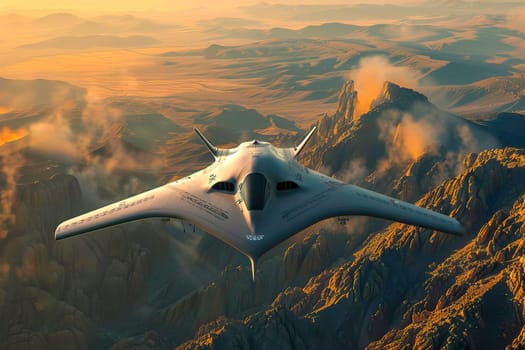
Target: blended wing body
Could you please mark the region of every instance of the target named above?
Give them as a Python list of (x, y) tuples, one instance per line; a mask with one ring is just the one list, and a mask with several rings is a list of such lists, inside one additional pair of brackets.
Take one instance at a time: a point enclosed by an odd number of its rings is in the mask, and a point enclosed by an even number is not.
[(56, 240), (133, 220), (152, 217), (171, 217), (188, 221), (245, 254), (251, 261), (253, 278), (255, 271), (255, 261), (268, 250), (303, 229), (319, 221), (335, 216), (360, 215), (378, 217), (459, 235), (463, 233), (462, 225), (455, 219), (387, 196), (339, 181), (302, 166), (295, 159), (313, 133), (313, 129), (296, 148), (276, 148), (269, 144), (261, 141), (246, 142), (233, 149), (224, 150), (214, 147), (201, 133), (196, 131), (215, 158), (215, 162), (208, 167), (183, 179), (168, 184), (65, 221), (58, 226), (55, 234)]
[(245, 233), (249, 230), (235, 202), (215, 191), (210, 191), (203, 183), (206, 174), (196, 174), (184, 179), (169, 183), (165, 185), (92, 211), (63, 222), (56, 229), (55, 236), (57, 240), (119, 224), (146, 218), (163, 217), (180, 219), (194, 224), (207, 232), (240, 250), (242, 249), (240, 245), (245, 239)]
[(342, 190), (334, 200), (333, 206), (346, 214), (368, 216), (386, 219), (431, 229), (455, 235), (462, 235), (464, 232), (464, 228), (456, 219), (388, 196), (356, 186), (350, 185), (345, 185)]

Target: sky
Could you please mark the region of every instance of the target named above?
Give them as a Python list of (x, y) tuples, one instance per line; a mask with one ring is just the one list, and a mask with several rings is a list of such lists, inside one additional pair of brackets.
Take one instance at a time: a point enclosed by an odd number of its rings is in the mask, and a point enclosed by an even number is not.
[[(0, 0), (0, 11), (35, 10), (42, 10), (46, 11), (53, 10), (87, 11), (105, 12), (106, 11), (149, 11), (156, 12), (163, 11), (195, 9), (195, 8), (204, 9), (220, 9), (225, 10), (259, 3), (276, 4), (296, 5), (317, 4), (323, 5), (332, 4), (343, 4), (345, 5), (358, 3), (363, 4), (379, 3), (386, 4), (434, 4), (442, 2), (447, 5), (455, 3), (469, 3), (473, 4), (479, 2), (496, 4), (501, 2), (500, 0), (323, 0), (247, 0), (243, 1), (235, 0), (203, 0), (196, 2), (184, 0), (96, 0), (83, 1), (63, 0), (28, 0), (24, 1), (16, 0)], [(510, 3), (519, 3), (524, 0), (504, 0), (503, 2)]]
[[(95, 10), (99, 11), (116, 10), (158, 10), (162, 9), (171, 10), (176, 10), (200, 7), (220, 8), (244, 6), (264, 2), (260, 0), (237, 1), (233, 0), (206, 0), (195, 2), (184, 0), (116, 0), (109, 1), (105, 0), (74, 1), (70, 0), (28, 0), (24, 1), (16, 0), (2, 0), (0, 3), (0, 10), (52, 10), (56, 9), (81, 10)], [(327, 4), (372, 3), (399, 3), (416, 2), (413, 0), (401, 0), (396, 1), (392, 0), (359, 0), (349, 1), (335, 0), (330, 1), (314, 0), (282, 0), (280, 1), (263, 1), (267, 3), (277, 3), (293, 5), (308, 4)]]

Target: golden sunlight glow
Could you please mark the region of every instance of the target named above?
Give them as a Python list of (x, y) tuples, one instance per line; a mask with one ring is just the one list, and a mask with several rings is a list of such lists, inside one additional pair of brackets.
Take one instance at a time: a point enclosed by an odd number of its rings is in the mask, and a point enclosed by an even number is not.
[(11, 129), (7, 127), (3, 127), (0, 131), (0, 146), (1, 146), (10, 142), (18, 140), (24, 137), (28, 134), (27, 130), (23, 129), (19, 129), (11, 130)]
[(117, 0), (113, 1), (95, 0), (78, 2), (74, 2), (69, 0), (53, 0), (49, 1), (31, 0), (22, 2), (15, 0), (4, 0), (2, 2), (3, 8), (10, 9), (39, 10), (54, 9), (87, 10), (98, 10), (102, 11), (109, 10), (136, 10), (153, 9), (164, 6), (172, 9), (183, 8), (185, 2), (177, 1), (154, 0), (146, 2), (142, 0), (125, 0), (127, 1)]
[(44, 10), (63, 9), (75, 11), (81, 11), (85, 10), (96, 11), (153, 11), (174, 10), (180, 10), (194, 8), (216, 8), (235, 7), (251, 3), (249, 2), (241, 3), (237, 1), (228, 0), (216, 1), (202, 1), (197, 4), (186, 1), (152, 0), (148, 1), (140, 0), (116, 0), (112, 1), (98, 0), (85, 1), (57, 0), (46, 1), (36, 0), (21, 1), (17, 0), (3, 0), (0, 9), (27, 10)]
[[(81, 11), (86, 10), (103, 12), (106, 11), (155, 11), (157, 12), (175, 10), (197, 9), (205, 11), (209, 9), (221, 9), (215, 16), (221, 16), (221, 12), (226, 12), (234, 8), (261, 3), (264, 1), (256, 0), (239, 1), (231, 0), (209, 0), (201, 1), (196, 3), (187, 1), (175, 0), (116, 0), (112, 1), (100, 0), (83, 1), (59, 0), (51, 0), (47, 1), (35, 0), (20, 1), (18, 0), (3, 0), (0, 4), (0, 10), (51, 10), (62, 9), (76, 11)], [(282, 0), (280, 1), (266, 1), (263, 3), (272, 4), (300, 5), (311, 4), (340, 4), (342, 1), (296, 0)], [(386, 3), (395, 3), (397, 4), (403, 1), (376, 0), (367, 2), (372, 3), (377, 2)], [(345, 1), (346, 4), (364, 2), (359, 0)], [(412, 2), (406, 0), (403, 2)]]
[(12, 108), (7, 106), (1, 106), (0, 104), (0, 114), (4, 114), (8, 113), (12, 111)]

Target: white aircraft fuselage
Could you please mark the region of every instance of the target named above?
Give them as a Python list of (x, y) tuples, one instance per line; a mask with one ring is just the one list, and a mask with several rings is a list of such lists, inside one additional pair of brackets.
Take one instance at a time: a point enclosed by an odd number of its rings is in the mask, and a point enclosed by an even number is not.
[(255, 262), (264, 253), (284, 240), (305, 228), (326, 218), (351, 215), (364, 215), (389, 219), (455, 234), (462, 234), (463, 228), (455, 219), (384, 195), (342, 182), (307, 168), (295, 160), (316, 128), (314, 128), (296, 148), (277, 148), (269, 143), (256, 140), (245, 142), (232, 149), (217, 149), (197, 130), (198, 134), (216, 159), (211, 165), (191, 175), (130, 198), (93, 211), (66, 221), (58, 226), (54, 237), (59, 239), (128, 221), (149, 217), (172, 217), (190, 222), (246, 255), (250, 260), (252, 267), (252, 277), (255, 278)]

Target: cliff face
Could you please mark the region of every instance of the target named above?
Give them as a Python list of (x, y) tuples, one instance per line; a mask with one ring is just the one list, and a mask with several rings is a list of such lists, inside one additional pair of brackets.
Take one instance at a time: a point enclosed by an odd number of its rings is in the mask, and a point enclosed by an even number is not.
[(323, 166), (321, 156), (335, 144), (345, 138), (352, 127), (354, 123), (353, 118), (357, 95), (352, 80), (345, 83), (338, 97), (338, 105), (336, 113), (330, 116), (326, 115), (316, 124), (317, 130), (310, 141), (309, 146), (303, 153), (302, 157), (303, 161), (311, 166), (315, 166), (319, 167)]
[[(352, 176), (348, 179), (348, 170), (356, 167), (356, 161), (363, 169), (363, 173), (386, 172), (387, 168), (392, 170), (395, 176), (413, 162), (425, 155), (443, 156), (443, 167), (450, 166), (451, 161), (450, 156), (462, 155), (484, 149), (505, 146), (523, 146), (515, 137), (508, 137), (509, 131), (494, 127), (487, 123), (478, 124), (443, 111), (435, 106), (423, 95), (413, 90), (401, 87), (389, 82), (385, 83), (381, 92), (373, 102), (369, 111), (358, 117), (354, 116), (355, 104), (360, 95), (354, 90), (353, 83), (347, 81), (339, 96), (338, 107), (336, 113), (322, 118), (317, 124), (318, 130), (302, 157), (304, 163), (312, 168), (321, 169), (346, 180), (357, 180)], [(441, 178), (448, 177), (456, 173), (445, 173)]]
[[(37, 232), (49, 232), (53, 230), (56, 223), (69, 217), (79, 210), (81, 195), (80, 185), (75, 177), (69, 175), (57, 174), (46, 180), (17, 186), (14, 204), (16, 221), (14, 227), (14, 231)], [(41, 237), (44, 239), (49, 237)]]
[(326, 233), (310, 235), (290, 245), (284, 245), (278, 248), (278, 252), (264, 257), (258, 264), (257, 280), (255, 284), (251, 280), (250, 268), (241, 261), (243, 265), (237, 266), (227, 265), (220, 275), (211, 282), (169, 305), (158, 310), (153, 318), (159, 320), (162, 326), (177, 330), (168, 336), (174, 344), (180, 343), (196, 332), (199, 326), (225, 316), (233, 317), (270, 303), (284, 289), (304, 284), (309, 277), (322, 271), (344, 255), (346, 238), (344, 234), (334, 234)]

